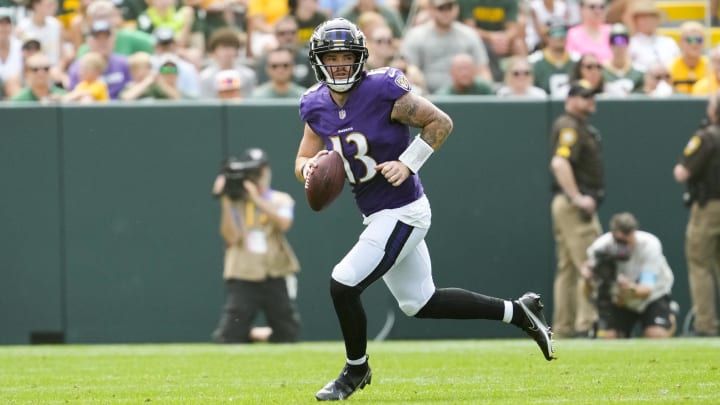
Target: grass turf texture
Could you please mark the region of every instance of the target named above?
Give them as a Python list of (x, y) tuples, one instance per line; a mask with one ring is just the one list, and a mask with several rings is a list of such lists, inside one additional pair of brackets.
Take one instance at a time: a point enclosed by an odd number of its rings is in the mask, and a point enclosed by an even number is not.
[[(532, 340), (394, 341), (369, 344), (374, 382), (350, 398), (351, 402), (378, 404), (439, 404), (446, 403), (489, 404), (564, 403), (573, 404), (662, 403), (703, 404), (720, 403), (720, 339), (636, 340), (616, 341), (564, 340), (557, 343), (559, 361), (546, 362)], [(175, 344), (171, 345), (11, 346), (0, 347), (0, 404), (230, 404), (315, 404), (314, 393), (339, 372), (343, 364), (343, 345), (339, 342), (284, 345), (231, 345)]]

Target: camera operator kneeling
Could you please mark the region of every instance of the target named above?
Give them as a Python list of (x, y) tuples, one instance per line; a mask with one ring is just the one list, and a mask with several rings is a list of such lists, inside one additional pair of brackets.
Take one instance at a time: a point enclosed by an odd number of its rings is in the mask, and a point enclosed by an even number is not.
[(598, 319), (595, 337), (604, 338), (616, 338), (631, 337), (633, 329), (638, 321), (641, 325), (643, 337), (664, 338), (673, 337), (676, 326), (676, 317), (672, 309), (672, 303), (670, 295), (674, 277), (662, 250), (662, 245), (657, 237), (647, 232), (638, 230), (638, 222), (632, 214), (624, 212), (614, 215), (610, 222), (610, 232), (604, 234), (594, 241), (588, 249), (588, 261), (583, 264), (582, 274), (586, 282), (585, 293), (591, 297), (598, 307)]

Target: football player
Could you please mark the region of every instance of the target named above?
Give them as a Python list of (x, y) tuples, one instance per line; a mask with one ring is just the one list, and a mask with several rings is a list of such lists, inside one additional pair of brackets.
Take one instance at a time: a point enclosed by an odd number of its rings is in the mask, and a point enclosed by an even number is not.
[[(453, 127), (450, 117), (426, 99), (413, 93), (406, 77), (396, 68), (380, 68), (368, 72), (363, 69), (368, 53), (364, 35), (353, 23), (336, 17), (318, 26), (311, 37), (309, 55), (318, 83), (306, 91), (301, 100), (300, 115), (305, 125), (295, 164), (296, 177), (302, 182), (313, 173), (318, 157), (334, 149), (343, 157), (347, 179), (351, 184), (357, 205), (364, 217), (365, 228), (356, 244), (332, 271), (330, 292), (345, 342), (346, 364), (340, 375), (316, 393), (317, 400), (343, 400), (370, 382), (372, 376), (367, 353), (367, 322), (360, 295), (369, 285), (382, 278), (406, 315), (423, 318), (502, 320), (520, 327), (536, 340), (547, 360), (553, 359), (552, 333), (544, 318), (540, 296), (529, 292), (513, 302), (457, 288), (436, 288), (432, 279), (430, 259), (424, 238), (430, 226), (431, 210), (418, 175), (422, 166), (447, 138)], [(411, 139), (409, 127), (420, 128), (420, 134)]]

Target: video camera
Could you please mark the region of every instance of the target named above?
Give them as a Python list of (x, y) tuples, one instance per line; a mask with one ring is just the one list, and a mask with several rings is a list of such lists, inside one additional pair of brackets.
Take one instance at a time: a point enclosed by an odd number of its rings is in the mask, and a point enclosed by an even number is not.
[(612, 294), (617, 278), (617, 263), (621, 261), (627, 261), (631, 253), (628, 244), (615, 241), (604, 249), (595, 252), (596, 265), (593, 269), (593, 283), (595, 287), (594, 297), (598, 311), (598, 322), (595, 333), (596, 337), (599, 331), (607, 330), (611, 315), (611, 309), (613, 302)]
[(244, 181), (248, 180), (253, 182), (257, 182), (261, 174), (262, 168), (268, 164), (267, 156), (264, 151), (254, 148), (244, 152), (241, 158), (231, 157), (225, 160), (221, 169), (221, 173), (226, 179), (222, 194), (226, 195), (233, 200), (239, 200), (245, 198), (246, 191), (244, 185)]

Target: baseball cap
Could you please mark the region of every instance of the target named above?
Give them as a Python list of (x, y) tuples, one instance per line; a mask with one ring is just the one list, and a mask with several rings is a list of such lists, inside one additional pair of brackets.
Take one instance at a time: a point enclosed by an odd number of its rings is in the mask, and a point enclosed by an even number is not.
[(14, 16), (15, 14), (13, 9), (6, 7), (0, 7), (0, 20), (9, 20), (12, 24), (14, 21)]
[(567, 26), (566, 26), (562, 24), (553, 24), (548, 27), (548, 36), (552, 38), (562, 38), (566, 37), (567, 33)]
[(228, 70), (223, 70), (217, 73), (215, 79), (215, 89), (218, 91), (224, 91), (235, 90), (240, 89), (242, 84), (240, 74), (237, 70), (232, 69)]
[(570, 83), (570, 88), (568, 93), (568, 97), (578, 96), (579, 97), (588, 97), (593, 96), (599, 92), (591, 86), (589, 81), (582, 79), (584, 80), (580, 80), (574, 81)]
[(442, 6), (446, 4), (452, 4), (457, 3), (457, 0), (431, 0), (431, 2), (434, 7), (438, 7)]
[(629, 41), (629, 31), (623, 24), (617, 23), (612, 25), (609, 37), (609, 45), (628, 45)]
[(161, 27), (154, 30), (153, 35), (157, 44), (168, 44), (174, 42), (174, 38), (175, 34), (173, 30), (165, 27)]
[(112, 30), (112, 26), (110, 22), (106, 20), (97, 20), (92, 23), (90, 29), (90, 33), (94, 35), (94, 34), (101, 33), (110, 33)]

